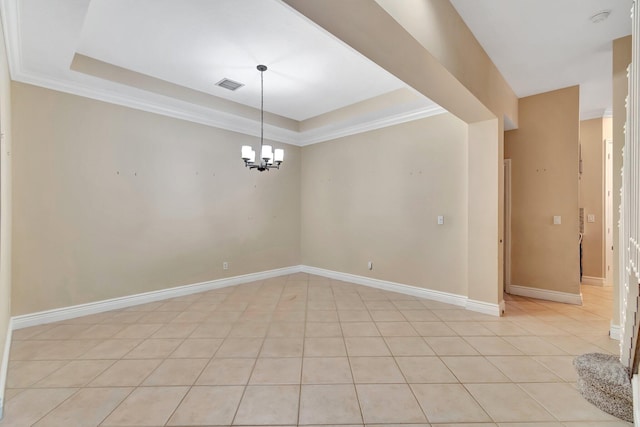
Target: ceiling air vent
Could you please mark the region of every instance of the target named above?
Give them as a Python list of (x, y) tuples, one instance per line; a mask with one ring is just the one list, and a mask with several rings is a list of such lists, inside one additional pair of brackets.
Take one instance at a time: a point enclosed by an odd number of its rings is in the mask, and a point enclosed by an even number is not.
[(223, 78), (223, 79), (216, 83), (216, 85), (229, 90), (234, 91), (238, 89), (243, 86), (244, 86), (244, 84), (225, 78)]

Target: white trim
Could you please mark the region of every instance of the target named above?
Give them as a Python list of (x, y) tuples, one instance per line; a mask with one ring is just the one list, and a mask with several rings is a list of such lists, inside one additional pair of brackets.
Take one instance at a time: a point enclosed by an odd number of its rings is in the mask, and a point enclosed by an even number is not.
[(598, 286), (602, 287), (607, 286), (606, 284), (606, 280), (605, 278), (597, 277), (586, 276), (582, 276), (582, 279), (581, 284), (586, 285), (594, 286)]
[(621, 337), (621, 327), (622, 326), (611, 323), (610, 325), (610, 329), (609, 334), (610, 338), (616, 340), (620, 341)]
[(44, 311), (11, 317), (11, 329), (19, 329), (74, 318), (132, 306), (196, 293), (270, 278), (302, 272), (385, 290), (414, 296), (463, 307), (469, 310), (491, 315), (498, 316), (504, 311), (504, 301), (498, 304), (494, 304), (480, 301), (470, 300), (465, 296), (361, 276), (301, 265), (237, 276), (132, 295)]
[[(252, 136), (259, 136), (259, 128), (256, 121), (176, 99), (155, 97), (149, 93), (140, 92), (137, 96), (57, 78), (31, 73), (16, 71), (12, 78), (15, 81), (95, 100), (174, 118)], [(298, 146), (298, 132), (270, 125), (265, 123), (265, 138), (271, 140)]]
[(634, 374), (631, 380), (632, 384), (633, 405), (634, 425), (640, 425), (640, 380), (638, 374)]
[(181, 286), (138, 294), (56, 309), (22, 315), (13, 317), (13, 329), (17, 329), (69, 319), (137, 305), (191, 294), (241, 284), (301, 272), (300, 265), (261, 272)]
[(346, 273), (338, 272), (330, 270), (302, 265), (300, 270), (305, 273), (326, 277), (333, 279), (375, 288), (404, 294), (436, 301), (459, 306), (465, 306), (467, 301), (467, 297), (460, 295), (421, 288), (414, 286), (392, 282)]
[[(12, 80), (101, 101), (223, 129), (253, 136), (258, 136), (256, 122), (252, 120), (164, 96), (157, 96), (141, 91), (138, 95), (128, 94), (79, 82), (66, 78), (57, 78), (23, 68), (20, 35), (20, 3), (16, 0), (2, 0), (2, 19)], [(340, 129), (331, 128), (300, 132), (269, 125), (265, 126), (266, 138), (275, 141), (300, 146), (308, 145), (411, 121), (447, 112), (439, 106), (431, 106), (350, 126), (347, 124)], [(119, 83), (113, 83), (117, 87)]]
[(470, 300), (466, 296), (422, 288), (414, 286), (356, 275), (303, 265), (300, 270), (305, 273), (326, 277), (333, 279), (389, 291), (431, 300), (463, 307), (468, 310), (495, 316), (500, 316), (502, 309), (500, 304), (494, 304), (480, 301)]
[(13, 80), (22, 67), (22, 63), (21, 40), (19, 26), (20, 21), (19, 16), (20, 15), (19, 8), (20, 3), (16, 0), (2, 0), (2, 20), (4, 32), (4, 37), (7, 51), (9, 70)]
[(613, 255), (614, 241), (613, 237), (614, 233), (613, 220), (613, 171), (613, 140), (609, 138), (604, 140), (604, 145), (603, 168), (604, 172), (603, 204), (605, 208), (604, 223), (602, 230), (604, 245), (604, 255), (605, 261), (604, 266), (605, 286), (613, 286), (613, 278), (614, 274), (613, 261), (614, 257)]
[(297, 145), (301, 146), (305, 146), (366, 132), (407, 122), (421, 119), (445, 113), (448, 111), (437, 105), (401, 113), (395, 115), (369, 121), (351, 126), (327, 130), (321, 128), (317, 130), (310, 130), (299, 134)]
[[(201, 124), (253, 136), (259, 136), (259, 128), (253, 120), (172, 98), (139, 90), (137, 95), (124, 93), (64, 78), (58, 78), (25, 69), (22, 60), (20, 29), (20, 2), (16, 0), (1, 0), (2, 19), (7, 49), (8, 62), (12, 80), (79, 96)], [(375, 119), (353, 125), (346, 122), (340, 128), (330, 127), (301, 132), (265, 124), (265, 139), (300, 146), (304, 146), (331, 140), (445, 113), (445, 109), (436, 105), (404, 112), (398, 114)], [(125, 86), (118, 83), (113, 83), (114, 87)]]
[[(259, 128), (253, 120), (176, 99), (164, 97), (156, 99), (144, 99), (142, 93), (138, 96), (113, 91), (103, 88), (93, 87), (75, 82), (17, 70), (12, 73), (13, 80), (53, 90), (144, 111), (253, 136), (259, 136)], [(446, 113), (447, 111), (439, 106), (430, 106), (425, 108), (409, 111), (354, 125), (340, 128), (319, 129), (302, 132), (287, 129), (265, 123), (265, 138), (270, 140), (298, 146), (305, 146), (378, 129)]]
[(479, 301), (467, 299), (465, 306), (465, 309), (472, 311), (494, 316), (501, 316), (503, 310), (500, 304), (495, 304)]
[(11, 346), (13, 325), (12, 324), (12, 319), (10, 318), (8, 323), (5, 343), (4, 348), (3, 357), (0, 366), (0, 420), (3, 418), (4, 398), (6, 382), (8, 367), (9, 357)]
[(582, 294), (575, 294), (556, 291), (536, 288), (516, 285), (509, 285), (507, 288), (507, 293), (515, 295), (540, 299), (578, 305), (582, 305)]
[(504, 159), (504, 198), (503, 239), (503, 249), (504, 253), (503, 260), (504, 271), (503, 284), (505, 288), (511, 283), (512, 235), (512, 159)]

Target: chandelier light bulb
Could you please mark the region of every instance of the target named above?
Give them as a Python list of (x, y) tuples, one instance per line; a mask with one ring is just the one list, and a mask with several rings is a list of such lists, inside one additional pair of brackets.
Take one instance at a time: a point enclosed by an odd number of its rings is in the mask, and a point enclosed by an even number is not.
[(283, 162), (284, 158), (284, 150), (282, 149), (275, 149), (274, 154), (274, 162), (279, 163)]
[(273, 168), (279, 169), (280, 165), (284, 159), (284, 149), (275, 149), (275, 152), (271, 145), (264, 145), (264, 83), (263, 74), (268, 68), (264, 65), (258, 65), (257, 69), (261, 74), (261, 117), (260, 140), (260, 155), (261, 157), (259, 163), (255, 163), (256, 157), (256, 153), (251, 146), (243, 145), (241, 151), (241, 157), (245, 164), (249, 169), (256, 169), (261, 172), (268, 171)]

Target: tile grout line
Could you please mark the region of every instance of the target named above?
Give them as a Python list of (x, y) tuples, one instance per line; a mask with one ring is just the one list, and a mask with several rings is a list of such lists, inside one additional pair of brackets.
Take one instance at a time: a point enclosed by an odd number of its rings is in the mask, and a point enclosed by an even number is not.
[(566, 421), (561, 420), (554, 414), (541, 402), (532, 395), (518, 383), (513, 383), (523, 392), (537, 403), (549, 414), (556, 420), (559, 422), (564, 424)]
[[(165, 357), (162, 360), (148, 375), (141, 379), (140, 383), (136, 386), (134, 386), (129, 394), (120, 401), (107, 416), (102, 419), (99, 424), (100, 425), (115, 411), (121, 406), (123, 402), (137, 390), (144, 387), (144, 382), (158, 370), (162, 365), (182, 344), (186, 339), (185, 337), (179, 345)], [(154, 360), (152, 359), (125, 359), (126, 355), (130, 354), (134, 350), (146, 340), (149, 339), (153, 339), (153, 335), (164, 326), (171, 324), (170, 321), (162, 324), (163, 325), (146, 338), (143, 338), (141, 343), (140, 343), (128, 352), (123, 355), (119, 360)], [(168, 417), (164, 424), (165, 426), (175, 412), (177, 408), (182, 402), (192, 387), (189, 387), (176, 407)], [(149, 312), (159, 312), (156, 310), (162, 306), (159, 306)], [(185, 312), (186, 309), (181, 312)]]
[[(162, 358), (162, 360), (148, 375), (141, 379), (140, 383), (132, 388), (131, 392), (121, 400), (119, 404), (115, 406), (105, 418), (101, 421), (99, 425), (101, 425), (112, 413), (118, 409), (123, 402), (137, 390), (143, 387), (162, 387), (160, 386), (144, 386), (144, 382), (157, 371), (164, 362), (169, 359), (172, 354), (186, 341), (187, 337), (166, 357)], [(184, 400), (189, 392), (190, 392), (193, 386), (192, 384), (191, 386), (187, 386), (188, 388), (181, 400), (168, 417), (164, 424), (166, 425), (174, 414), (177, 409)], [(124, 359), (125, 356), (131, 352), (129, 351), (122, 356), (119, 360), (154, 360), (152, 359)], [(149, 311), (149, 313), (156, 312), (162, 312), (156, 310), (162, 306), (158, 306), (156, 309)], [(153, 334), (148, 337), (142, 339), (142, 343), (147, 339), (152, 339)], [(171, 321), (161, 324), (165, 326), (169, 325)], [(139, 346), (135, 346), (131, 351), (132, 351)], [(158, 330), (162, 328), (161, 326)], [(156, 330), (154, 333), (158, 331)], [(203, 369), (204, 372), (204, 366)]]
[[(34, 388), (38, 388), (32, 386), (49, 377), (70, 364), (76, 360), (90, 360), (88, 359), (82, 359), (83, 355), (91, 351), (91, 348), (84, 353), (80, 356), (76, 357), (73, 359), (60, 359), (59, 361), (67, 362), (64, 365), (50, 373), (39, 379), (33, 384), (26, 389)], [(525, 354), (519, 357), (528, 357), (532, 360), (535, 360), (535, 362), (551, 372), (555, 375), (557, 375), (560, 381), (552, 381), (555, 383), (572, 384), (572, 382), (562, 377), (553, 370), (549, 368), (543, 363), (525, 352)], [(576, 333), (571, 332), (563, 330), (564, 333), (568, 336), (574, 337), (582, 342), (588, 343), (595, 347), (599, 347), (599, 345), (586, 340)], [(302, 381), (303, 365), (301, 365), (300, 378), (300, 387), (299, 391), (300, 391), (298, 398), (298, 421), (300, 421), (300, 415), (301, 407), (300, 405), (301, 401)], [(257, 363), (257, 360), (265, 343), (266, 338), (262, 336), (262, 343), (259, 350), (258, 349), (258, 354), (255, 359), (254, 365), (249, 375), (249, 380), (248, 378), (247, 383), (245, 386), (245, 390), (248, 385), (248, 382), (255, 369), (255, 363)], [(54, 408), (43, 416), (45, 417), (53, 411), (60, 407), (62, 404), (70, 399), (82, 390), (91, 387), (85, 386), (79, 388), (76, 392), (71, 395), (64, 401), (59, 404)], [(304, 318), (305, 326), (305, 332), (302, 338), (303, 354), (303, 360), (304, 358), (304, 352), (306, 333), (306, 326), (308, 318), (308, 309), (305, 309), (305, 320)], [(31, 340), (34, 341), (40, 341), (44, 342), (51, 341), (70, 341), (74, 340), (78, 341), (76, 334), (68, 337), (63, 339), (53, 340)], [(161, 359), (165, 361), (169, 360), (171, 355), (175, 353), (180, 346), (191, 336), (192, 333), (182, 340), (181, 344), (178, 344), (178, 346), (167, 356)], [(537, 400), (532, 397), (527, 391), (522, 388), (522, 384), (529, 384), (529, 382), (521, 382), (517, 383), (510, 379), (510, 383), (518, 385), (519, 388), (537, 402)], [(157, 371), (162, 362), (148, 375), (146, 376), (138, 386), (132, 388), (132, 392), (138, 388), (142, 387), (142, 383), (150, 376)], [(517, 349), (522, 352), (519, 348), (509, 342), (504, 336), (494, 333), (493, 337), (497, 337), (506, 342)], [(338, 321), (340, 325), (340, 329), (342, 332), (342, 340), (345, 347), (346, 352), (346, 339), (344, 336), (344, 332), (342, 328), (343, 323), (339, 319)], [(542, 319), (542, 320), (538, 319), (537, 321), (544, 325), (548, 325), (554, 327), (553, 322)], [(336, 301), (335, 288), (336, 284), (329, 282), (330, 284), (334, 302)], [(454, 330), (455, 335), (462, 338), (464, 342), (468, 342), (463, 335), (459, 332)], [(307, 293), (307, 303), (309, 299), (309, 292), (308, 292), (310, 284), (310, 280), (306, 279)], [(380, 335), (389, 351), (390, 349), (389, 343), (387, 341), (385, 336)], [(358, 404), (360, 408), (361, 417), (363, 417), (362, 411), (362, 407), (360, 404), (359, 398), (357, 394), (357, 388), (356, 391), (356, 397), (358, 400)], [(119, 360), (134, 360), (132, 359), (123, 359), (123, 357), (130, 353), (131, 350), (118, 359), (117, 358), (115, 364)], [(376, 321), (372, 318), (371, 320), (375, 326), (380, 334), (380, 329)], [(558, 349), (564, 353), (563, 357), (570, 357), (571, 355), (566, 351), (562, 349)], [(396, 357), (391, 351), (391, 355), (394, 359), (397, 368), (399, 368), (398, 362)], [(210, 358), (209, 356), (209, 361), (215, 358), (215, 355), (219, 349), (219, 346)], [(541, 338), (550, 345), (555, 347), (554, 344), (547, 341), (543, 338), (547, 336), (542, 334)], [(400, 368), (400, 371), (403, 376), (405, 380), (405, 384), (409, 385), (408, 384), (406, 377), (404, 373)], [(448, 322), (439, 317), (439, 322), (448, 325)], [(365, 308), (371, 316), (371, 310), (365, 303)], [(206, 364), (205, 366), (198, 376), (195, 381), (201, 376), (203, 372), (206, 368)], [(443, 364), (441, 355), (434, 354)], [(26, 361), (41, 361), (41, 359), (26, 359)], [(364, 301), (361, 294), (359, 292), (358, 294), (360, 301)], [(487, 360), (487, 355), (481, 354), (480, 356)], [(352, 375), (353, 380), (353, 367), (349, 364)], [(424, 341), (424, 337), (419, 334), (418, 333), (418, 337)], [(554, 337), (565, 336), (565, 335), (548, 335)], [(195, 382), (189, 388), (190, 391), (195, 386)], [(202, 321), (197, 324), (203, 325), (207, 322)], [(533, 318), (528, 318), (523, 321), (528, 322)], [(39, 331), (36, 335), (41, 335), (44, 331)], [(527, 335), (512, 335), (516, 337), (522, 336), (523, 337)], [(153, 339), (153, 335), (150, 336), (145, 339)], [(453, 374), (457, 379), (460, 384), (460, 379), (454, 374)], [(183, 400), (189, 392), (188, 390), (183, 397)], [(401, 315), (406, 318), (402, 312), (398, 309)], [(526, 331), (533, 335), (538, 336), (530, 331)], [(350, 356), (347, 351), (347, 359), (349, 360)], [(170, 322), (166, 322), (162, 324), (165, 325), (170, 324)], [(180, 405), (179, 403), (174, 410), (174, 412)], [(517, 326), (518, 324), (515, 322), (510, 322)], [(338, 307), (336, 307), (336, 312), (339, 312)], [(90, 359), (96, 361), (101, 360), (99, 359)], [(75, 387), (62, 387), (65, 388), (77, 388)], [(124, 324), (123, 328), (130, 324)], [(533, 383), (540, 383), (535, 381), (530, 382)], [(238, 408), (240, 403), (240, 401), (237, 408), (236, 406), (236, 412)], [(233, 323), (240, 320), (236, 319)], [(355, 387), (355, 378), (353, 384)], [(483, 383), (485, 384), (492, 384), (494, 383)], [(269, 322), (273, 322), (273, 318)], [(411, 322), (407, 322), (412, 326)], [(489, 362), (494, 366), (493, 362)], [(126, 396), (122, 401), (126, 400)], [(61, 324), (66, 326), (66, 323)], [(221, 342), (224, 342), (225, 337)], [(429, 311), (431, 309), (425, 308)], [(134, 347), (137, 348), (139, 344)], [(244, 311), (247, 310), (246, 306)], [(428, 347), (428, 342), (427, 344), (425, 340), (425, 342)], [(109, 369), (108, 366), (105, 370)], [(262, 283), (261, 286), (265, 286)], [(496, 356), (502, 356), (501, 354)], [(554, 418), (558, 418), (555, 415)], [(552, 356), (557, 356), (555, 355), (549, 355)], [(516, 356), (510, 356), (513, 357), (518, 357)], [(82, 333), (81, 331), (77, 333)], [(119, 405), (115, 407), (117, 408), (119, 406)], [(168, 418), (170, 419), (172, 415)], [(106, 359), (101, 359), (104, 360), (108, 360)], [(102, 374), (98, 374), (98, 376), (100, 375)], [(281, 293), (282, 295), (282, 288)], [(160, 387), (160, 385), (157, 386)], [(415, 393), (414, 396), (415, 399)], [(363, 420), (364, 423), (364, 417)], [(105, 322), (107, 321), (102, 321)], [(547, 382), (549, 381), (544, 381)], [(466, 385), (465, 388), (466, 390)], [(546, 407), (545, 410), (546, 412)], [(235, 419), (235, 414), (234, 417)]]
[[(35, 425), (51, 413), (57, 409), (65, 402), (80, 392), (81, 388), (77, 388), (77, 390), (69, 395), (68, 397), (64, 399), (54, 407), (47, 412), (42, 416), (35, 421), (32, 425)], [(55, 388), (50, 388), (53, 389)]]
[[(396, 367), (404, 379), (406, 385), (418, 406), (426, 421), (426, 422), (431, 423), (428, 416), (417, 397), (413, 389), (410, 384), (406, 375), (402, 370), (396, 358), (384, 337), (381, 332), (376, 322), (374, 320), (374, 325), (383, 338), (383, 342), (384, 342), (393, 360)], [(410, 322), (408, 322), (411, 327), (416, 333), (419, 338), (420, 335)], [(398, 308), (394, 303), (394, 305), (406, 320), (406, 317)], [(425, 307), (424, 310), (432, 311)]]
[[(356, 380), (348, 350), (346, 345), (346, 341), (344, 337), (344, 331), (342, 327), (342, 323), (338, 314), (338, 319), (343, 338), (345, 349), (346, 356), (349, 366), (351, 374), (353, 387), (356, 395), (356, 400), (358, 404), (361, 418), (363, 425), (366, 425), (365, 415), (361, 401), (360, 393), (356, 384)], [(368, 309), (362, 298), (362, 295), (357, 291), (358, 296), (362, 302), (365, 306), (370, 317)]]
[(298, 398), (298, 402), (297, 421), (296, 425), (300, 425), (300, 421), (302, 405), (302, 399), (303, 377), (304, 368), (305, 362), (305, 349), (307, 322), (308, 317), (309, 295), (309, 281), (307, 276), (306, 285), (305, 300), (304, 331), (302, 339), (302, 350), (301, 359), (300, 378)]
[[(137, 388), (138, 387), (131, 387), (131, 391), (125, 396), (122, 399), (118, 404), (114, 406), (112, 410), (103, 418), (98, 422), (97, 426), (102, 426), (102, 425), (107, 418), (128, 398)], [(128, 388), (126, 387), (116, 387), (119, 388)]]

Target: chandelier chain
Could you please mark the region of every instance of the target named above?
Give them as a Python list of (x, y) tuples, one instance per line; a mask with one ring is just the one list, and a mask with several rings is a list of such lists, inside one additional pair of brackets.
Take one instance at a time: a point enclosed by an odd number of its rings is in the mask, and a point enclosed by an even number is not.
[(242, 145), (241, 155), (246, 167), (250, 169), (255, 169), (261, 172), (272, 169), (279, 169), (284, 159), (284, 150), (280, 148), (275, 149), (270, 145), (264, 145), (264, 72), (268, 67), (264, 65), (259, 65), (255, 68), (260, 72), (260, 124), (260, 148), (257, 154), (250, 145)]
[(264, 70), (260, 69), (261, 81), (261, 132), (260, 143), (261, 151), (259, 152), (263, 152), (262, 151), (264, 136)]

